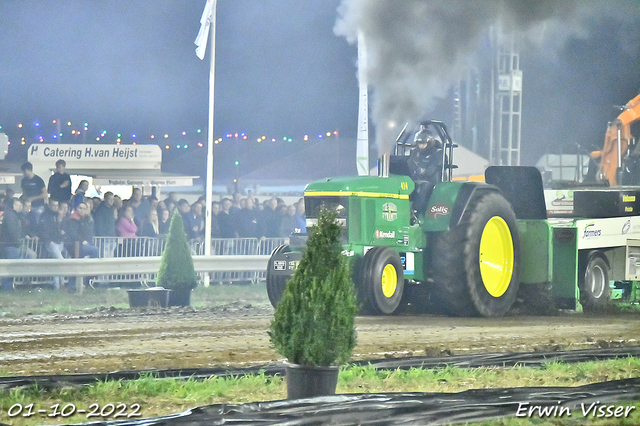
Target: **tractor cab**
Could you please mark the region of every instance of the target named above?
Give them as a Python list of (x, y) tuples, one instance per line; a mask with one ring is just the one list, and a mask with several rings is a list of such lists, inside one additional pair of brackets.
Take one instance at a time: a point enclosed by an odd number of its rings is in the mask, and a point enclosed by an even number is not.
[[(394, 153), (389, 158), (388, 173), (399, 175), (410, 176), (408, 160), (412, 149), (416, 147), (414, 140), (414, 135), (423, 130), (429, 131), (434, 136), (443, 157), (440, 182), (447, 182), (452, 180), (452, 172), (457, 166), (453, 164), (453, 148), (458, 147), (452, 141), (449, 135), (445, 124), (439, 121), (430, 120), (420, 122), (415, 129), (409, 128), (409, 123), (405, 124), (395, 141)], [(378, 163), (379, 176), (385, 176), (384, 165), (384, 159)]]
[(388, 167), (385, 166), (385, 156), (379, 163), (379, 176), (388, 178), (388, 174), (408, 176), (414, 181), (415, 188), (410, 197), (412, 204), (412, 224), (418, 221), (419, 215), (425, 212), (436, 185), (441, 182), (450, 182), (452, 178), (452, 170), (458, 166), (453, 165), (453, 148), (457, 146), (452, 142), (445, 125), (438, 121), (424, 121), (419, 123), (415, 131), (408, 130), (409, 122), (405, 125), (396, 140), (394, 155), (388, 157)]

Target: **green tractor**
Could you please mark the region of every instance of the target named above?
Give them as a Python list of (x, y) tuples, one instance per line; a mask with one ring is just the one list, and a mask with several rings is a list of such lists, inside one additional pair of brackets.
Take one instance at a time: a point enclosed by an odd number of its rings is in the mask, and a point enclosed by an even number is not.
[[(486, 183), (452, 180), (454, 146), (444, 124), (435, 120), (420, 123), (442, 142), (442, 160), (441, 181), (434, 186), (425, 209), (414, 211), (411, 197), (415, 184), (409, 176), (407, 164), (410, 145), (400, 135), (396, 141), (395, 154), (384, 161), (378, 176), (333, 177), (308, 184), (304, 196), (308, 228), (314, 225), (321, 207), (337, 212), (337, 219), (343, 227), (343, 254), (354, 258), (354, 279), (359, 300), (364, 314), (394, 314), (409, 305), (421, 307), (428, 306), (451, 315), (466, 316), (502, 316), (512, 307), (519, 289), (521, 253), (519, 231), (514, 210), (499, 186), (502, 181), (511, 181), (514, 173), (532, 175), (524, 179), (542, 187), (539, 172), (525, 168), (499, 168), (486, 174)], [(275, 308), (280, 299), (288, 278), (293, 274), (300, 259), (306, 235), (292, 234), (289, 245), (279, 246), (270, 256), (267, 273), (267, 290), (270, 301)], [(521, 207), (530, 216), (541, 209), (537, 201), (534, 208)], [(520, 169), (505, 174), (500, 169)]]

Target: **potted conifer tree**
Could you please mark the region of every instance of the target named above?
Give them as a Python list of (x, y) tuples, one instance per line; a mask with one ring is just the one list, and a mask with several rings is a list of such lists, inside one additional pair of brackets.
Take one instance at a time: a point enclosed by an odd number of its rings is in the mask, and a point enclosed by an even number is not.
[(350, 358), (356, 342), (355, 319), (358, 309), (351, 273), (351, 265), (347, 258), (341, 254), (342, 248), (339, 239), (342, 229), (336, 222), (336, 213), (322, 210), (319, 215), (317, 225), (313, 226), (297, 270), (287, 284), (282, 297), (276, 309), (269, 333), (271, 341), (276, 350), (288, 360), (285, 364), (288, 398), (292, 399), (335, 394), (340, 365)]
[(163, 252), (157, 278), (157, 285), (164, 288), (171, 290), (169, 297), (169, 306), (190, 306), (191, 291), (197, 286), (197, 278), (194, 267), (191, 253), (184, 228), (182, 217), (176, 209), (171, 220), (169, 231)]

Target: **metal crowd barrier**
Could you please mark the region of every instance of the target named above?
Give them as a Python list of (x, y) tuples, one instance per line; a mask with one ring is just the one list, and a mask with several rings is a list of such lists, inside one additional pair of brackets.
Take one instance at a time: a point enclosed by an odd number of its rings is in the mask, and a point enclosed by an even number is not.
[[(98, 249), (100, 258), (112, 258), (152, 256), (160, 256), (164, 248), (165, 239), (146, 237), (136, 237), (132, 238), (118, 237), (94, 237), (94, 244)], [(143, 273), (139, 274), (123, 273), (116, 274), (100, 275), (94, 278), (90, 278), (88, 282), (91, 287), (100, 286), (111, 286), (116, 285), (130, 287), (148, 286), (148, 282), (155, 281), (156, 274)]]
[[(218, 238), (212, 240), (212, 244), (211, 255), (270, 255), (273, 250), (280, 245), (288, 243), (288, 238), (270, 238), (262, 240), (254, 238)], [(256, 283), (266, 279), (266, 271), (249, 271), (245, 272), (215, 272), (210, 275), (211, 282), (218, 283)], [(198, 255), (204, 254), (204, 246), (201, 242), (195, 241), (191, 241), (191, 245), (192, 253)]]
[[(20, 258), (25, 259), (47, 258), (48, 254), (40, 243), (38, 237), (32, 238), (24, 238), (21, 240), (20, 253)], [(36, 286), (47, 285), (54, 286), (54, 276), (48, 277), (39, 276), (37, 277), (15, 277), (13, 281), (14, 287), (28, 285), (32, 285)]]
[[(98, 249), (100, 259), (160, 256), (164, 248), (165, 239), (146, 237), (125, 238), (121, 237), (94, 237), (93, 243)], [(280, 245), (288, 243), (288, 238), (270, 238), (262, 240), (254, 238), (212, 238), (211, 255), (237, 255), (241, 256), (258, 255), (270, 255), (273, 250)], [(118, 273), (114, 274), (104, 274), (89, 278), (88, 282), (90, 286), (120, 286), (131, 287), (148, 286), (156, 281), (156, 273)], [(215, 283), (257, 283), (266, 278), (266, 271), (219, 271), (210, 273), (210, 282)], [(24, 238), (22, 242), (20, 253), (22, 259), (48, 258), (47, 252), (37, 238)], [(38, 286), (43, 285), (53, 286), (54, 277), (15, 277), (13, 282), (15, 287), (30, 285)], [(192, 254), (196, 256), (204, 255), (204, 241), (193, 240), (189, 242)], [(198, 274), (200, 282), (204, 280), (204, 271)], [(65, 257), (72, 257), (69, 253), (65, 253)]]

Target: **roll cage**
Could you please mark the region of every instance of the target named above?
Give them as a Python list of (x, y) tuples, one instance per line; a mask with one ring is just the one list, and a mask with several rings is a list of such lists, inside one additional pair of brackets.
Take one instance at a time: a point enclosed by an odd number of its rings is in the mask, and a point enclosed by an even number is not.
[[(446, 126), (443, 122), (434, 120), (421, 121), (418, 125), (418, 129), (422, 126), (438, 136), (443, 145), (442, 150), (442, 160), (441, 181), (451, 181), (453, 170), (457, 168), (453, 163), (453, 151), (458, 145), (453, 143), (449, 134)], [(395, 146), (394, 157), (401, 157), (408, 156), (413, 146), (413, 136), (416, 132), (407, 131), (410, 123), (406, 123), (397, 137), (395, 141)]]

